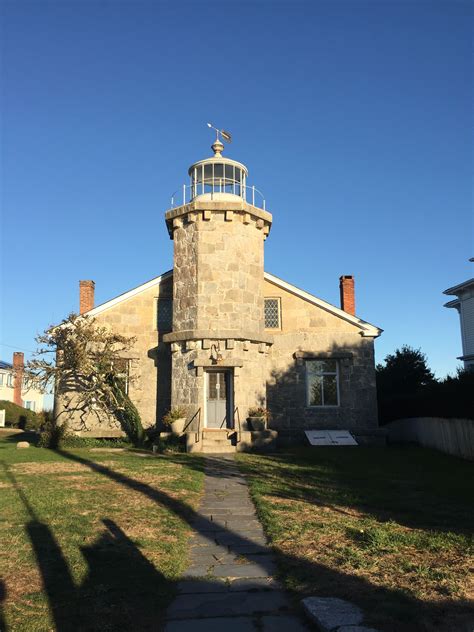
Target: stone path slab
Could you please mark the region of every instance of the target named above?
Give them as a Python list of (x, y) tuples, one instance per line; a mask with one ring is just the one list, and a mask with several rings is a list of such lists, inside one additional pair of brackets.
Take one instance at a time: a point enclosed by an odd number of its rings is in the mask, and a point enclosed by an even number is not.
[(178, 595), (167, 611), (164, 632), (285, 632), (307, 632), (309, 628), (303, 620), (296, 614), (288, 597), (275, 577), (276, 564), (273, 552), (269, 546), (251, 500), (245, 478), (237, 468), (233, 455), (209, 455), (206, 459), (204, 494), (196, 519), (192, 525), (196, 532), (191, 539), (190, 565), (183, 578), (178, 584)]

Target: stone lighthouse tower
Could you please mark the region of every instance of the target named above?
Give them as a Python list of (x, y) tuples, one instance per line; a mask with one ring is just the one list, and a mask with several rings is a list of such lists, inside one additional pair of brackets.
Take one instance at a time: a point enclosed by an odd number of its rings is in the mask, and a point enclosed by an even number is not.
[(267, 356), (273, 338), (264, 331), (264, 242), (270, 231), (272, 218), (256, 188), (247, 186), (248, 170), (243, 164), (223, 156), (224, 147), (218, 137), (212, 146), (213, 156), (197, 162), (189, 167), (190, 184), (183, 187), (181, 205), (170, 209), (165, 214), (168, 231), (174, 242), (173, 300), (173, 331), (163, 337), (171, 346), (172, 368), (172, 406), (185, 406), (187, 410), (188, 449), (193, 449), (192, 441), (200, 442), (207, 430), (219, 430), (227, 436), (244, 430), (249, 407), (265, 406), (267, 365)]

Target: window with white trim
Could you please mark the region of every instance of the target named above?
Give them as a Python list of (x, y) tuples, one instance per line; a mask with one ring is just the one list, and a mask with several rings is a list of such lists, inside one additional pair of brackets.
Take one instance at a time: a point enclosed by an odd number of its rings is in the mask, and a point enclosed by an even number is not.
[(156, 312), (155, 316), (156, 322), (156, 329), (160, 332), (168, 332), (172, 330), (173, 302), (171, 298), (156, 298)]
[(35, 402), (33, 401), (25, 401), (24, 404), (24, 408), (29, 409), (27, 410), (35, 411)]
[(306, 373), (307, 406), (316, 407), (339, 406), (339, 368), (337, 360), (333, 359), (316, 359), (305, 361)]
[(124, 392), (128, 395), (129, 391), (129, 372), (130, 363), (129, 359), (125, 358), (120, 358), (113, 361), (114, 371), (116, 376), (121, 383), (122, 388)]
[(281, 329), (281, 306), (279, 298), (264, 298), (264, 313), (265, 329)]
[(4, 373), (0, 373), (0, 386), (3, 386), (4, 382)]
[(7, 376), (7, 386), (9, 387), (13, 387), (13, 376), (10, 372)]

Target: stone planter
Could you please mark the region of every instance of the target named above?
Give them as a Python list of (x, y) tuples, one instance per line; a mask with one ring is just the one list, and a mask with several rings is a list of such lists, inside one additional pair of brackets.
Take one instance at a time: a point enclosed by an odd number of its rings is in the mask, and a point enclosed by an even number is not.
[(261, 431), (266, 429), (266, 421), (265, 417), (248, 417), (248, 421), (250, 426), (250, 429), (254, 431)]
[(180, 418), (175, 420), (175, 421), (171, 423), (171, 429), (172, 433), (176, 435), (180, 435), (183, 433), (186, 421), (186, 418)]

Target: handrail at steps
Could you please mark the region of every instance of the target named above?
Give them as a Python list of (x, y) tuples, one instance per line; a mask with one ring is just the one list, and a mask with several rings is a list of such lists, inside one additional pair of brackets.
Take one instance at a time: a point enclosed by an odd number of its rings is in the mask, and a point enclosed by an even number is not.
[(184, 429), (185, 430), (191, 425), (196, 418), (197, 416), (198, 420), (198, 428), (196, 434), (196, 438), (195, 442), (198, 443), (200, 440), (200, 435), (201, 415), (201, 409), (200, 407), (197, 411), (189, 421), (186, 425)]
[(237, 432), (237, 443), (240, 443), (241, 441), (241, 428), (240, 415), (238, 407), (235, 407), (234, 412), (234, 428), (235, 426), (235, 416), (237, 412), (238, 431)]

